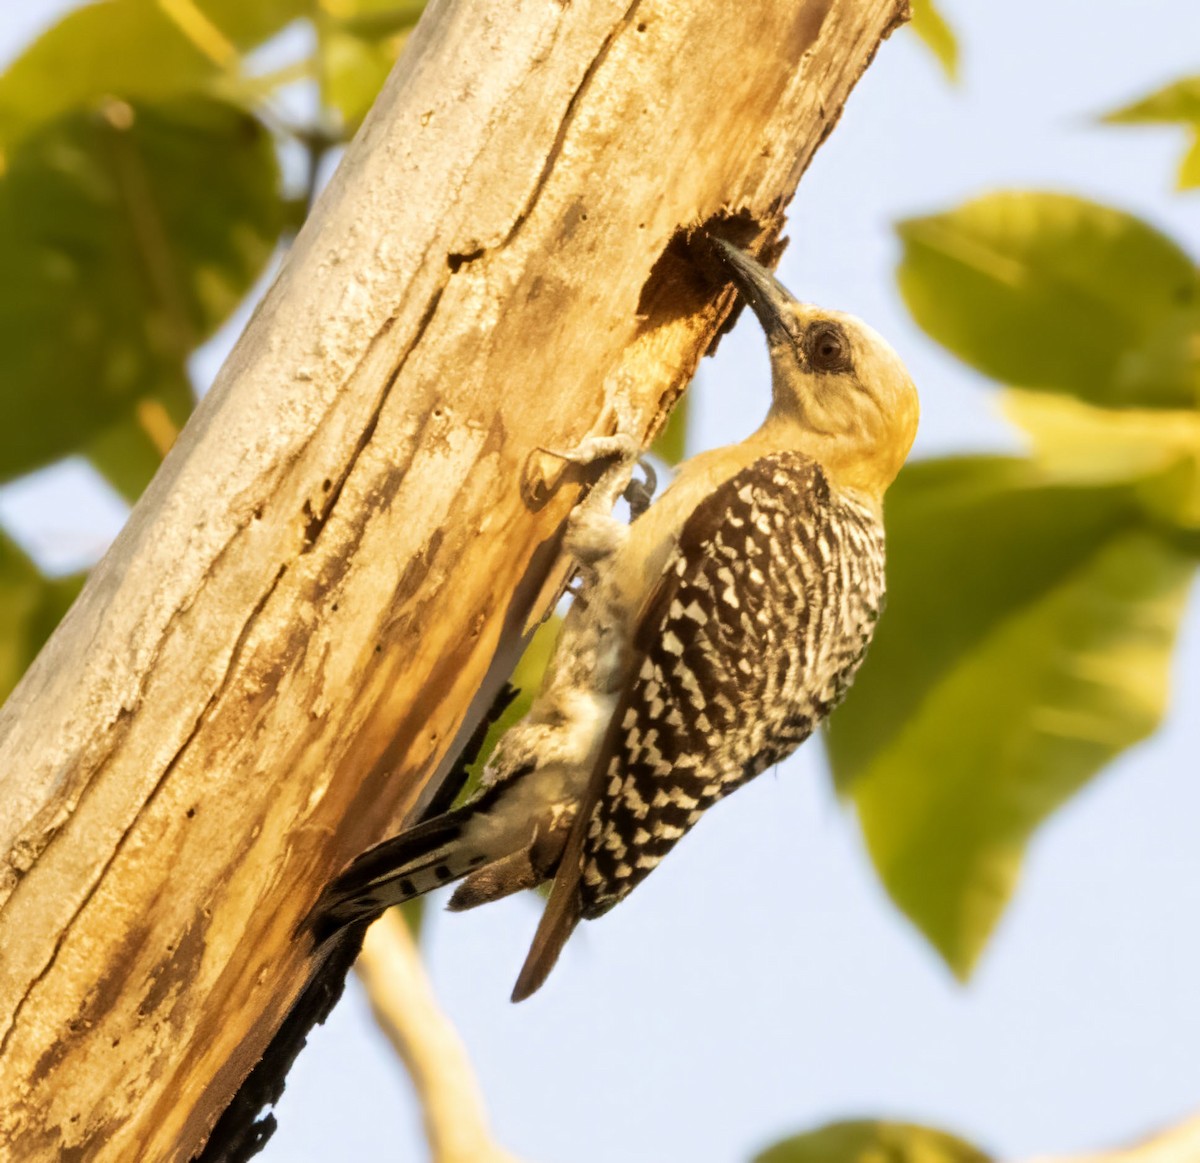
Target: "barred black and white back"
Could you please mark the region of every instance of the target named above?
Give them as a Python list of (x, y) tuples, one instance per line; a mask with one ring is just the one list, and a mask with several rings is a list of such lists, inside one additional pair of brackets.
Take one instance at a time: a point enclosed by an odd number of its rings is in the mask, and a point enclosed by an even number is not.
[(871, 511), (833, 492), (820, 466), (800, 454), (786, 452), (763, 457), (740, 472), (698, 506), (686, 525), (634, 643), (641, 664), (616, 714), (586, 832), (581, 873), (582, 916), (596, 918), (626, 896), (712, 804), (795, 750), (842, 697), (866, 649), (884, 597), (884, 532)]

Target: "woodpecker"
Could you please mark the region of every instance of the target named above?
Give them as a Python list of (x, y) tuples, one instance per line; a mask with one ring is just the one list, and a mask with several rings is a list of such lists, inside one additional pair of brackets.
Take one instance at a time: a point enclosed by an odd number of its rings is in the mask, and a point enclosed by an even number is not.
[(481, 788), (468, 802), (367, 851), (334, 882), (317, 908), (325, 935), (453, 880), (462, 880), (448, 907), (468, 909), (553, 879), (551, 895), (512, 997), (518, 1002), (541, 986), (578, 921), (599, 917), (629, 894), (712, 804), (794, 751), (842, 698), (863, 657), (884, 600), (883, 496), (911, 450), (918, 419), (917, 393), (899, 357), (874, 330), (848, 315), (797, 301), (755, 258), (715, 238), (712, 252), (765, 330), (772, 368), (772, 403), (766, 421), (742, 443), (699, 454), (684, 463), (667, 492), (627, 526), (612, 515), (613, 504), (630, 488), (641, 447), (627, 435), (593, 438), (555, 457), (578, 463), (609, 462), (568, 522), (564, 546), (579, 566), (584, 582), (563, 624), (541, 690), (527, 715), (504, 735), (487, 764)]

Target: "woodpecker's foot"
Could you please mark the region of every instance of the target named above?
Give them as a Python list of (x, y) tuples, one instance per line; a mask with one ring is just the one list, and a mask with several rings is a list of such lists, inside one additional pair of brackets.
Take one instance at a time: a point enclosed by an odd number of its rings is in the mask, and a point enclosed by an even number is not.
[(639, 457), (636, 463), (644, 472), (644, 479), (640, 481), (635, 478), (631, 479), (624, 491), (623, 495), (630, 507), (631, 519), (636, 519), (642, 515), (650, 505), (657, 486), (657, 474), (651, 462), (645, 457)]
[[(539, 508), (557, 488), (562, 479), (561, 465), (585, 467), (607, 459), (613, 461), (588, 492), (586, 503), (594, 503), (596, 507), (610, 510), (630, 482), (633, 467), (641, 453), (641, 445), (635, 438), (622, 434), (590, 437), (571, 449), (561, 450), (545, 447), (536, 447), (527, 464), (522, 485), (522, 491), (528, 503)], [(538, 455), (559, 461), (560, 469), (554, 474), (548, 472), (545, 465), (538, 463)]]
[(539, 451), (565, 462), (582, 466), (590, 465), (600, 460), (616, 458), (631, 465), (639, 459), (642, 450), (641, 445), (634, 437), (620, 433), (609, 436), (598, 436), (588, 437), (570, 450), (558, 450), (542, 446)]
[(564, 541), (565, 549), (582, 565), (584, 590), (595, 576), (595, 567), (619, 548), (628, 536), (628, 526), (616, 519), (612, 514), (613, 507), (631, 485), (634, 468), (641, 454), (640, 442), (629, 436), (618, 434), (611, 436), (590, 438), (568, 453), (552, 453), (577, 464), (592, 463), (606, 458), (612, 461), (573, 512), (569, 520)]

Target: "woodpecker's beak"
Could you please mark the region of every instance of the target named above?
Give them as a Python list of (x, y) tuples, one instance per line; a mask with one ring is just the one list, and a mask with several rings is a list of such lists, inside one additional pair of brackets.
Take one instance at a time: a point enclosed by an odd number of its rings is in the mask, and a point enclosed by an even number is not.
[(782, 342), (791, 342), (793, 338), (787, 324), (792, 314), (784, 309), (790, 305), (795, 305), (797, 301), (769, 270), (742, 250), (719, 238), (710, 236), (716, 253), (745, 301), (753, 310), (765, 332), (770, 346)]

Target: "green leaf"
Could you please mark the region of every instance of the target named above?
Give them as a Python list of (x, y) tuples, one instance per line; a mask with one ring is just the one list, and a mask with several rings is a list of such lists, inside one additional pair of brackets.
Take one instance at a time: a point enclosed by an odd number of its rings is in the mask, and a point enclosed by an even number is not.
[(1051, 480), (1029, 461), (969, 457), (914, 465), (903, 473), (887, 498), (889, 600), (867, 660), (844, 707), (834, 714), (826, 739), (835, 777), (856, 805), (867, 847), (888, 892), (961, 978), (967, 977), (1016, 884), (1024, 845), (1037, 826), (1117, 754), (1154, 731), (1163, 715), (1172, 650), (1196, 561), (1154, 531), (1135, 487), (1075, 487)]
[(651, 451), (669, 465), (676, 465), (687, 455), (687, 438), (689, 423), (690, 394), (685, 393), (676, 403), (668, 417), (667, 422), (653, 443)]
[(419, 20), (426, 5), (424, 0), (323, 0), (322, 8), (335, 19), (343, 30), (367, 39), (381, 39), (411, 29)]
[(1198, 132), (1191, 145), (1181, 162), (1177, 178), (1177, 185), (1180, 190), (1186, 190), (1200, 187), (1200, 132)]
[(241, 68), (241, 52), (271, 37), (296, 19), (313, 13), (314, 0), (103, 0), (73, 10), (36, 40), (0, 76), (0, 145), (7, 151), (43, 123), (114, 98), (131, 102), (154, 102), (182, 96), (238, 91), (227, 83)]
[(319, 73), (323, 103), (339, 113), (345, 137), (352, 135), (372, 105), (402, 47), (402, 40), (394, 41), (364, 39), (335, 27), (323, 33), (320, 40)]
[(1105, 406), (1194, 407), (1200, 399), (1200, 276), (1192, 259), (1172, 241), (1138, 219), (1120, 211), (1066, 195), (1010, 192), (983, 197), (944, 214), (909, 220), (897, 226), (905, 247), (898, 273), (901, 292), (916, 321), (932, 337), (988, 376), (1011, 385), (1071, 394)]
[(26, 555), (8, 538), (0, 532), (0, 704), (6, 698), (77, 595), (84, 580), (82, 576), (53, 579), (44, 577)]
[(417, 23), (424, 8), (423, 0), (322, 0), (318, 29), (318, 69), (323, 103), (339, 112), (347, 136), (355, 130), (370, 108), (403, 47), (409, 31)]
[[(314, 16), (319, 0), (170, 0), (165, 6), (172, 11), (178, 23), (189, 29), (187, 8), (193, 5), (206, 17), (220, 34), (242, 50), (251, 48), (270, 39), (296, 20)], [(161, 6), (164, 0), (153, 0)], [(201, 34), (194, 34), (198, 40)]]
[(10, 148), (25, 134), (47, 121), (103, 98), (117, 97), (129, 100), (156, 100), (195, 88), (213, 75), (218, 66), (191, 40), (154, 0), (109, 0), (75, 9), (31, 45), (0, 78), (0, 143)]
[(787, 1139), (758, 1154), (752, 1163), (990, 1163), (990, 1156), (960, 1138), (943, 1131), (914, 1124), (876, 1120), (857, 1120), (834, 1123)]
[(425, 897), (415, 897), (397, 906), (415, 941), (419, 941), (422, 934), (423, 924), (425, 916)]
[(1178, 80), (1141, 99), (1107, 114), (1102, 120), (1113, 124), (1189, 122), (1200, 125), (1200, 75)]
[(910, 27), (939, 61), (948, 80), (955, 83), (958, 79), (959, 49), (954, 32), (931, 0), (912, 0)]
[(509, 679), (519, 694), (490, 727), (478, 756), (469, 769), (469, 779), (457, 798), (460, 803), (471, 795), (478, 787), (483, 770), (500, 738), (512, 726), (527, 714), (540, 687), (562, 624), (562, 618), (555, 614), (546, 619), (535, 631)]
[(1191, 145), (1181, 162), (1178, 174), (1178, 188), (1182, 190), (1200, 187), (1200, 75), (1181, 79), (1129, 105), (1107, 114), (1104, 120), (1111, 124), (1177, 123), (1193, 128), (1194, 134)]
[(74, 113), (31, 134), (14, 153), (0, 183), (0, 256), (7, 276), (0, 283), (0, 394), (7, 422), (0, 434), (0, 479), (19, 474), (86, 445), (147, 397), (176, 400), (187, 390), (185, 357), (229, 316), (270, 260), (282, 220), (276, 154), (270, 137), (257, 121), (232, 105), (191, 97), (152, 107), (113, 102), (100, 111)]
[(1200, 412), (1194, 410), (1132, 409), (1102, 409), (1069, 397), (1009, 389), (1003, 395), (1005, 414), (1031, 435), (1036, 466), (1044, 477), (1063, 483), (1091, 485), (1131, 484), (1148, 512), (1167, 525), (1186, 531), (1200, 530)]
[(126, 501), (135, 503), (151, 480), (189, 415), (194, 401), (190, 389), (183, 385), (172, 391), (168, 390), (140, 399), (125, 417), (95, 433), (80, 450)]

